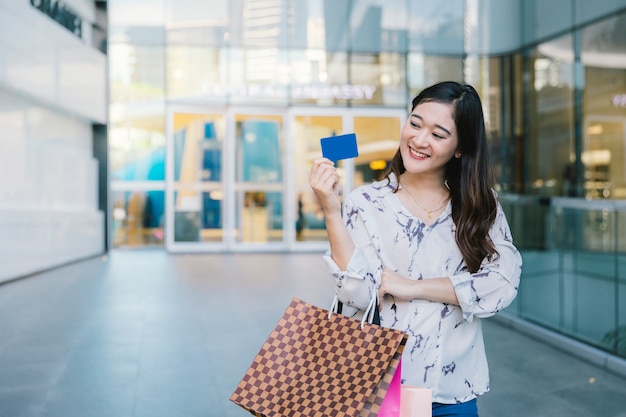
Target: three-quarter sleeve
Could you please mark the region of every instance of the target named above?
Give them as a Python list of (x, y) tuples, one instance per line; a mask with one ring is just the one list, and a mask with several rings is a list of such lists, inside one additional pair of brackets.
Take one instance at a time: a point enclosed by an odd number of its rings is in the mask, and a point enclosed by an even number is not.
[(520, 280), (522, 261), (521, 255), (514, 245), (507, 220), (499, 203), (496, 219), (490, 231), (490, 237), (498, 254), (490, 261), (486, 259), (476, 273), (464, 272), (453, 274), (450, 278), (452, 282), (465, 319), (471, 322), (474, 317), (484, 318), (494, 315), (511, 304), (516, 296)]

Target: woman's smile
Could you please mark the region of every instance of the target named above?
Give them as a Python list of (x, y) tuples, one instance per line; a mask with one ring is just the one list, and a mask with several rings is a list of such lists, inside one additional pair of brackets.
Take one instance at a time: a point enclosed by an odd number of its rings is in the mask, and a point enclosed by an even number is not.
[(417, 159), (422, 159), (429, 158), (430, 156), (426, 154), (416, 150), (409, 146), (409, 151), (411, 156)]

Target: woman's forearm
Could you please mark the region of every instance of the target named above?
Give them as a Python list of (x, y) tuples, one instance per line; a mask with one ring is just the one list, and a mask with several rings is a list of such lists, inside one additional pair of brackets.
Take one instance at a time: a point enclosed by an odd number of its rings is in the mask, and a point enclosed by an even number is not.
[(331, 213), (326, 218), (326, 226), (330, 247), (331, 256), (333, 260), (341, 270), (345, 270), (349, 261), (353, 255), (355, 250), (355, 246), (350, 235), (347, 230), (340, 213)]
[(389, 294), (399, 299), (405, 300), (422, 299), (449, 304), (460, 305), (451, 280), (447, 277), (436, 278), (417, 280), (408, 279), (395, 272), (389, 270), (385, 270), (382, 275), (381, 285), (379, 290), (379, 294), (381, 301), (384, 294)]

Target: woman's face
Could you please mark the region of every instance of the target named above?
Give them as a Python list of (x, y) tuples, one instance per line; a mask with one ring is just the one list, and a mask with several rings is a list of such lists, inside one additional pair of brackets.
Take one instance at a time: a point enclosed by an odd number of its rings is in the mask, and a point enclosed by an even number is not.
[(442, 179), (445, 174), (445, 166), (454, 155), (458, 148), (458, 137), (453, 116), (453, 105), (434, 102), (424, 102), (417, 105), (402, 128), (400, 148), (402, 158), (407, 173), (412, 174), (426, 173), (440, 175)]

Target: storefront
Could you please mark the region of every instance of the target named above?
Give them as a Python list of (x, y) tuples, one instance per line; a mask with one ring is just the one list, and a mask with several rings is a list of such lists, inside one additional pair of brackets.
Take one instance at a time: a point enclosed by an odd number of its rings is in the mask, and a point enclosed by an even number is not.
[(113, 181), (114, 199), (114, 244), (134, 246), (161, 242), (171, 251), (276, 250), (321, 249), (326, 243), (324, 219), (308, 181), (311, 162), (321, 156), (320, 138), (354, 131), (358, 137), (359, 157), (338, 163), (342, 174), (342, 193), (380, 175), (397, 149), (400, 129), (407, 113), (401, 109), (323, 109), (312, 107), (273, 109), (235, 107), (224, 109), (178, 103), (167, 106), (166, 116), (168, 140), (164, 150), (158, 149), (148, 154), (145, 160), (125, 167), (124, 175), (129, 178), (145, 175), (133, 190), (122, 189), (129, 182)]
[[(474, 84), (483, 100), (498, 191), (505, 195), (525, 195), (545, 201), (555, 198), (623, 199), (626, 194), (624, 150), (626, 88), (623, 31), (626, 26), (626, 11), (611, 1), (600, 1), (591, 8), (585, 1), (523, 2), (512, 0), (494, 3), (455, 0), (441, 4), (427, 0), (361, 1), (215, 1), (210, 5), (197, 1), (124, 2), (109, 2), (109, 41), (111, 102), (109, 140), (111, 180), (111, 247), (163, 246), (170, 251), (298, 250), (325, 247), (324, 222), (308, 184), (309, 163), (320, 154), (319, 138), (355, 131), (361, 156), (341, 163), (344, 193), (381, 173), (397, 146), (398, 134), (412, 96), (435, 81), (456, 80)], [(545, 222), (534, 220), (530, 226), (523, 216), (513, 225), (518, 242), (530, 249), (550, 248)], [(619, 231), (594, 214), (581, 228), (590, 247)]]

